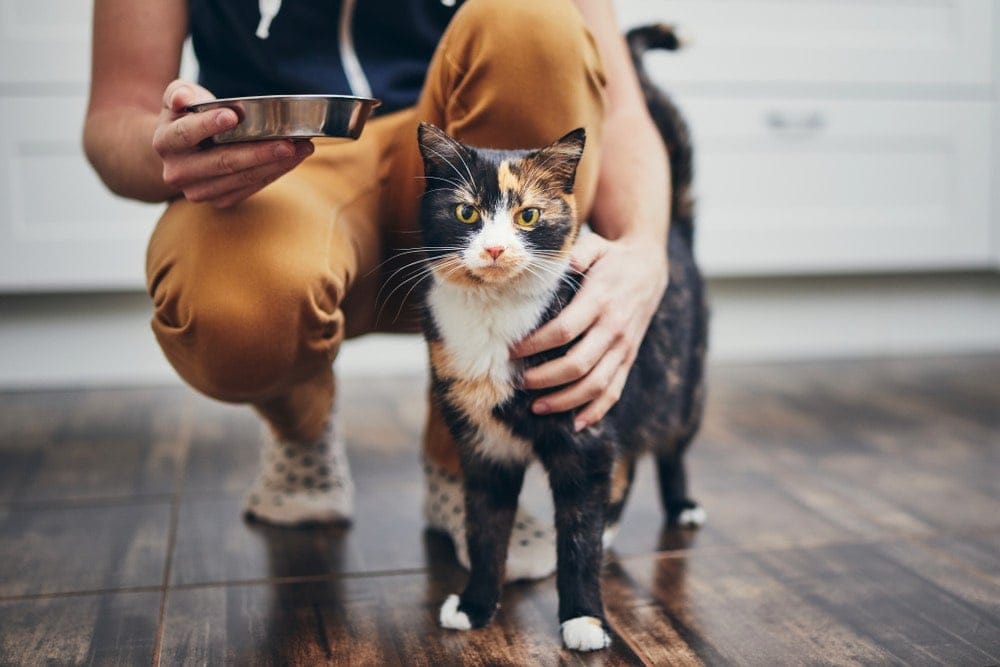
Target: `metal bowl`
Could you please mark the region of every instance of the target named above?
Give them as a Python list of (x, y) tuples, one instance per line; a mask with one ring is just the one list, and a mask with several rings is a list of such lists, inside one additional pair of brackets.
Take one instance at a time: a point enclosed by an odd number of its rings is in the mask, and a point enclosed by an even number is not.
[(238, 126), (213, 136), (214, 143), (227, 143), (277, 139), (297, 139), (317, 137), (333, 137), (357, 139), (373, 109), (381, 103), (375, 99), (341, 95), (270, 95), (219, 99), (189, 106), (187, 111), (202, 112), (222, 108), (230, 108), (236, 112), (240, 120)]

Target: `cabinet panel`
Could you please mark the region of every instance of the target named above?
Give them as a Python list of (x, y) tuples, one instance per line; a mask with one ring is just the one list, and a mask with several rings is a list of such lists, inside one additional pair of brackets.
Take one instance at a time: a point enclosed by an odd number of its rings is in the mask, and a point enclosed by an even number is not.
[(745, 82), (974, 84), (985, 86), (991, 82), (991, 29), (995, 4), (988, 0), (674, 0), (670, 2), (648, 2), (644, 0), (616, 0), (620, 23), (624, 28), (655, 21), (673, 23), (681, 29), (690, 45), (678, 54), (652, 53), (647, 66), (668, 82)]
[(968, 268), (988, 266), (990, 259), (989, 131), (991, 106), (987, 103), (879, 102), (851, 102), (820, 100), (728, 100), (689, 98), (679, 100), (692, 125), (698, 160), (699, 252), (707, 270), (717, 274), (849, 272), (938, 268)]
[(89, 79), (91, 14), (93, 3), (80, 0), (0, 0), (0, 83), (85, 82)]
[(52, 289), (132, 288), (142, 286), (145, 243), (162, 207), (124, 200), (109, 194), (87, 163), (79, 144), (85, 102), (84, 98), (48, 98), (0, 97), (0, 172), (0, 288), (6, 291)]

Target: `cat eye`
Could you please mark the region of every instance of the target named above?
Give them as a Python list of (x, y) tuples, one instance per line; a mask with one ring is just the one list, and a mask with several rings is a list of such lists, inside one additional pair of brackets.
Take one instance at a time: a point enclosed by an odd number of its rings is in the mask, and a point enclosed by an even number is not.
[(526, 227), (532, 227), (536, 225), (540, 217), (540, 210), (537, 208), (527, 208), (520, 211), (517, 216), (516, 221), (519, 226)]
[(464, 223), (469, 224), (477, 222), (480, 217), (479, 211), (474, 206), (467, 204), (458, 204), (455, 210), (455, 214), (458, 220)]

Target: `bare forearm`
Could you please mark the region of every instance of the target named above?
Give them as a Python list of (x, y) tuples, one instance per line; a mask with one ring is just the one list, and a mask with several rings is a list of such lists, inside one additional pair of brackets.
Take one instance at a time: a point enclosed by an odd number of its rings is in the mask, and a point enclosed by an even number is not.
[(591, 225), (605, 238), (627, 240), (662, 248), (665, 244), (670, 215), (670, 185), (669, 162), (661, 138), (646, 109), (644, 98), (625, 43), (618, 29), (610, 0), (577, 0), (578, 5), (598, 44), (607, 76), (607, 110), (603, 131), (601, 165)]
[(146, 110), (132, 107), (118, 107), (94, 111), (88, 116), (84, 133), (84, 147), (88, 158), (106, 186), (115, 193), (125, 197), (152, 202), (161, 202), (176, 196), (178, 192), (163, 182), (163, 162), (152, 146), (152, 139), (157, 123), (157, 115)]
[(591, 225), (605, 238), (631, 241), (657, 248), (665, 247), (670, 215), (670, 187), (669, 162), (659, 134), (647, 115), (623, 115), (617, 117), (609, 116), (605, 125), (600, 172)]

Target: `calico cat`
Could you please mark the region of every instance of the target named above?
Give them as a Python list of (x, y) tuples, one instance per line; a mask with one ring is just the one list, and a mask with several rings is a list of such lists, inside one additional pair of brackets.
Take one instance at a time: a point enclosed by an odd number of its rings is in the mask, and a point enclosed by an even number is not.
[(500, 151), (463, 145), (432, 125), (422, 124), (418, 134), (428, 184), (421, 209), (421, 229), (431, 283), (427, 291), (424, 328), (431, 355), (432, 394), (457, 442), (464, 476), (470, 578), (461, 596), (451, 595), (441, 608), (440, 621), (445, 628), (468, 629), (488, 624), (497, 609), (507, 548), (526, 466), (536, 456), (546, 468), (553, 495), (557, 541), (559, 612), (563, 642), (569, 649), (594, 650), (609, 645), (598, 580), (604, 540), (610, 540), (630, 489), (637, 456), (652, 449), (657, 459), (661, 497), (669, 525), (700, 526), (705, 512), (688, 495), (682, 455), (700, 426), (707, 319), (703, 283), (692, 253), (691, 154), (683, 121), (667, 97), (653, 87), (641, 69), (640, 52), (652, 46), (669, 46), (670, 29), (652, 26), (629, 36), (649, 106), (671, 155), (673, 204), (669, 241), (670, 283), (645, 336), (619, 401), (599, 423), (575, 433), (573, 412), (536, 416), (529, 407), (543, 392), (523, 389), (520, 382), (524, 370), (564, 354), (570, 346), (511, 361), (508, 348), (557, 314), (572, 299), (583, 277), (569, 272), (569, 252), (580, 231), (573, 191), (576, 169), (585, 147), (585, 130), (576, 129), (549, 146), (535, 150)]

